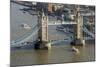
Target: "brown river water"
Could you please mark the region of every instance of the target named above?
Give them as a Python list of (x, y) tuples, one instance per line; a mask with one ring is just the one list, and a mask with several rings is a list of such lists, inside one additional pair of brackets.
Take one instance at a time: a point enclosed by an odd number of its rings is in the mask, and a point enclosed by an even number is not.
[(71, 51), (71, 46), (69, 45), (61, 45), (57, 46), (59, 45), (55, 46), (57, 45), (52, 46), (51, 50), (34, 50), (33, 48), (29, 49), (16, 49), (12, 51), (11, 52), (11, 66), (18, 66), (22, 65), (20, 66), (26, 65), (30, 65), (45, 64), (49, 64), (54, 63), (52, 64), (57, 63), (68, 63), (79, 62), (83, 62), (94, 61), (95, 59), (95, 48), (93, 47), (96, 47), (92, 44), (87, 44), (87, 45), (83, 47), (82, 46), (78, 46), (75, 48), (78, 48), (80, 52), (78, 53)]

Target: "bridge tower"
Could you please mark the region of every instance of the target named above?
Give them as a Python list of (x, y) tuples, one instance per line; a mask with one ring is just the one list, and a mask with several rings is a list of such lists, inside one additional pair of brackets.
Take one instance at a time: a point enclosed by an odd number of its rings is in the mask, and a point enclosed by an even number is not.
[(80, 10), (79, 6), (76, 6), (75, 9), (75, 22), (77, 23), (74, 27), (75, 30), (74, 37), (75, 35), (74, 40), (72, 43), (74, 45), (84, 45), (85, 44), (85, 40), (83, 40), (83, 30), (82, 32), (83, 24), (83, 16), (80, 15)]
[(38, 34), (38, 42), (39, 43), (35, 44), (35, 48), (38, 49), (50, 49), (51, 46), (49, 42), (48, 44), (48, 16), (45, 15), (44, 12), (40, 12), (38, 16), (38, 25), (39, 29)]

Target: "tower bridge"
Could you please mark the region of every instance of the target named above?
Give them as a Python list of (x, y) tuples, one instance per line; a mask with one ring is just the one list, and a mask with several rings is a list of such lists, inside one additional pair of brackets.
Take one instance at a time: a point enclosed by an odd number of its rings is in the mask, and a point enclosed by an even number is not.
[[(71, 40), (71, 44), (76, 45), (84, 45), (84, 41), (85, 37), (83, 37), (83, 33), (82, 32), (84, 31), (88, 34), (92, 36), (93, 39), (94, 37), (94, 35), (85, 28), (83, 30), (83, 16), (85, 16), (89, 15), (90, 17), (90, 14), (85, 15), (85, 14), (82, 16), (79, 11), (79, 5), (76, 10), (75, 8), (75, 21), (71, 22), (64, 22), (64, 21), (60, 23), (55, 22), (51, 23), (47, 23), (49, 22), (48, 19), (48, 15), (43, 12), (43, 10), (39, 11), (41, 12), (37, 12), (38, 14), (37, 13), (38, 19), (38, 24), (33, 27), (32, 30), (34, 30), (28, 33), (30, 34), (26, 34), (23, 38), (16, 40), (12, 42), (11, 41), (11, 45), (17, 45), (17, 46), (21, 45), (19, 46), (23, 45), (24, 42), (28, 41), (31, 37), (35, 36), (36, 33), (38, 33), (37, 43), (36, 41), (35, 45), (35, 49), (41, 49), (43, 48), (47, 49), (51, 48), (50, 44), (60, 41), (69, 41), (64, 39), (63, 40), (59, 40), (54, 42), (55, 41), (51, 42), (49, 41), (48, 38), (48, 25), (64, 25), (62, 24), (67, 25), (74, 25), (74, 30), (75, 30), (73, 34), (74, 36), (74, 38), (72, 42)], [(88, 37), (85, 39), (90, 39)]]

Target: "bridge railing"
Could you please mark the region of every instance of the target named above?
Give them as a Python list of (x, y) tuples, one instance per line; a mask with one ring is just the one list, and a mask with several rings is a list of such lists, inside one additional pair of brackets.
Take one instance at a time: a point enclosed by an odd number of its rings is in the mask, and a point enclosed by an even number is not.
[[(11, 43), (11, 45), (18, 45), (30, 39), (31, 37), (34, 36), (35, 34), (38, 33), (38, 30), (41, 29), (37, 27), (37, 25), (36, 25), (33, 27), (33, 30), (30, 32), (28, 34), (26, 33), (27, 34), (21, 38), (17, 40), (14, 41), (14, 43)], [(37, 28), (36, 27), (37, 27)]]

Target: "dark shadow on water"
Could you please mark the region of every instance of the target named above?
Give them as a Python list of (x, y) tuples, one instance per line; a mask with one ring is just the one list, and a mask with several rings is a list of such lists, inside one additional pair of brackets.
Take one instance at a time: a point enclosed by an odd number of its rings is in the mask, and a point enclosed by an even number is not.
[(14, 50), (18, 50), (29, 49), (33, 49), (34, 47), (34, 45), (24, 45), (26, 46), (21, 46), (15, 47), (11, 47), (11, 51)]

